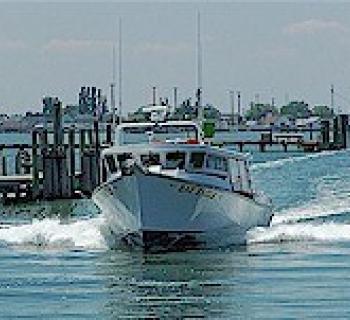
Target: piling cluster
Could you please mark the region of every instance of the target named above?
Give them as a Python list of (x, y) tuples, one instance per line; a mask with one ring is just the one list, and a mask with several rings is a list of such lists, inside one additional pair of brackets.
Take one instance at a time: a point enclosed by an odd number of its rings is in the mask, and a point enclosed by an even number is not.
[[(39, 199), (53, 200), (51, 199), (76, 198), (90, 196), (101, 180), (99, 166), (101, 149), (112, 145), (111, 124), (107, 124), (103, 129), (99, 127), (99, 122), (95, 120), (92, 127), (78, 130), (73, 126), (65, 129), (62, 122), (62, 103), (56, 98), (51, 101), (52, 113), (52, 127), (37, 127), (32, 130), (32, 144), (15, 144), (5, 146), (17, 150), (15, 158), (15, 176), (8, 175), (6, 156), (1, 157), (1, 166), (0, 192), (3, 200), (20, 199), (34, 200)], [(105, 133), (101, 141), (101, 132)]]

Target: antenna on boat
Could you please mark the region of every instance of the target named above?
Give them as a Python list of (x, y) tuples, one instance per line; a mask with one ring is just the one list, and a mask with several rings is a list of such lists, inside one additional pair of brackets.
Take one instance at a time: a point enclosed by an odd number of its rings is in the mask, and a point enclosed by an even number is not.
[(122, 21), (120, 17), (119, 19), (119, 68), (118, 73), (119, 79), (119, 90), (118, 95), (119, 93), (118, 108), (119, 108), (118, 112), (119, 120), (119, 124), (121, 124), (122, 120)]
[(200, 21), (200, 13), (198, 10), (197, 17), (197, 85), (198, 89), (197, 90), (197, 98), (198, 118), (199, 122), (201, 123), (203, 119), (202, 101), (201, 97), (202, 91), (202, 58), (201, 37), (201, 33), (200, 26), (201, 28)]
[(112, 55), (112, 81), (110, 85), (111, 92), (110, 93), (111, 97), (110, 98), (111, 102), (112, 114), (112, 122), (113, 134), (115, 131), (116, 120), (115, 105), (115, 45), (113, 42)]

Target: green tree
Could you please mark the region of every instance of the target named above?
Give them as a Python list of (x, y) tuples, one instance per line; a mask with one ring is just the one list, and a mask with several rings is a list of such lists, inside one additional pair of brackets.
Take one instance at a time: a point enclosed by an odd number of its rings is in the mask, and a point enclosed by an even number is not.
[(273, 115), (277, 115), (278, 113), (278, 109), (274, 106), (269, 105), (271, 104), (266, 104), (258, 103), (260, 104), (254, 103), (252, 102), (250, 105), (250, 109), (246, 111), (245, 116), (247, 120), (258, 120), (262, 117), (268, 113), (272, 113)]
[(322, 119), (329, 119), (333, 118), (334, 114), (334, 110), (328, 107), (329, 106), (321, 105), (317, 105), (313, 107), (312, 112), (313, 115), (316, 116), (320, 117)]
[(308, 104), (303, 101), (291, 101), (288, 105), (282, 106), (280, 111), (281, 115), (287, 115), (292, 116), (295, 118), (306, 118), (310, 116), (311, 114)]

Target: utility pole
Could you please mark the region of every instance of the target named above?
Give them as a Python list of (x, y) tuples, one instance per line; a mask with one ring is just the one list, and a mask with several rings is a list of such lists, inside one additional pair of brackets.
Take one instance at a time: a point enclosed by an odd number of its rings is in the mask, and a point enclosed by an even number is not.
[(330, 88), (331, 98), (331, 108), (335, 113), (334, 106), (334, 86), (332, 83)]
[(230, 96), (231, 110), (232, 123), (232, 127), (234, 127), (234, 91), (232, 90), (229, 91)]
[(259, 104), (259, 94), (257, 94), (259, 93), (255, 94), (255, 104)]
[(153, 93), (153, 102), (152, 103), (154, 107), (156, 104), (156, 88), (154, 85), (152, 89)]
[(238, 106), (238, 125), (240, 125), (241, 121), (241, 93), (239, 90), (237, 93), (237, 98), (238, 98), (237, 102)]
[(178, 88), (176, 87), (174, 87), (174, 109), (173, 111), (174, 113), (177, 107), (177, 96)]

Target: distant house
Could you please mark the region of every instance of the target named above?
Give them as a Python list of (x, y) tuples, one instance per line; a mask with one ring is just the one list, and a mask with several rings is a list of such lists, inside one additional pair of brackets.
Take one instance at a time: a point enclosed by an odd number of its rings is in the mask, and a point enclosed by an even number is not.
[(130, 122), (146, 122), (150, 121), (150, 115), (149, 113), (145, 113), (143, 110), (144, 107), (139, 107), (136, 111), (128, 114), (127, 121)]
[(269, 126), (275, 126), (275, 124), (279, 116), (271, 112), (266, 112), (259, 118), (258, 122), (260, 125)]
[(279, 116), (275, 121), (274, 126), (280, 129), (289, 128), (295, 128), (296, 124), (296, 122), (295, 118), (289, 115), (281, 115), (283, 116)]
[(254, 127), (257, 127), (258, 123), (258, 121), (254, 120), (247, 120), (249, 121), (245, 121), (247, 122), (245, 123), (247, 127), (252, 127), (250, 128)]
[(221, 117), (218, 126), (218, 128), (223, 129), (228, 129), (232, 127), (233, 125), (237, 125), (239, 120), (239, 115), (235, 113), (233, 117), (232, 114), (221, 114)]
[(321, 121), (320, 117), (316, 116), (311, 116), (313, 117), (306, 118), (302, 118), (296, 119), (296, 123), (295, 124), (297, 128), (302, 129), (308, 129), (312, 128), (313, 129), (317, 129), (317, 130), (321, 128)]

